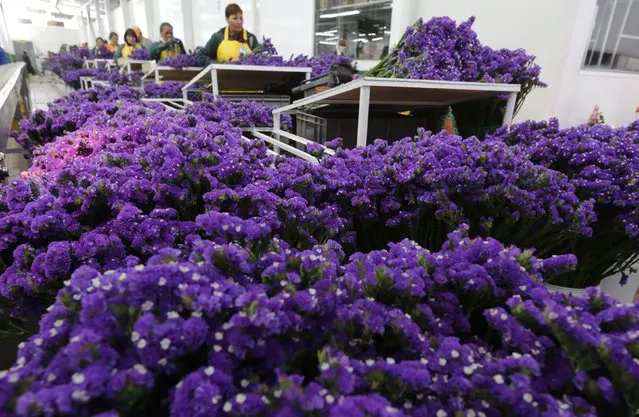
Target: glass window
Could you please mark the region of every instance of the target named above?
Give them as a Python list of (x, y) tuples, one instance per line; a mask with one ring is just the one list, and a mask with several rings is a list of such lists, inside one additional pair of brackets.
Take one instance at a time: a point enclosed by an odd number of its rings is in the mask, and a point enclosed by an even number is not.
[(597, 13), (584, 63), (584, 68), (623, 71), (639, 71), (639, 0), (597, 0)]
[(355, 59), (366, 60), (377, 60), (389, 52), (390, 27), (392, 8), (392, 1), (359, 0), (316, 0), (314, 55), (335, 53), (339, 43), (346, 43), (346, 53)]

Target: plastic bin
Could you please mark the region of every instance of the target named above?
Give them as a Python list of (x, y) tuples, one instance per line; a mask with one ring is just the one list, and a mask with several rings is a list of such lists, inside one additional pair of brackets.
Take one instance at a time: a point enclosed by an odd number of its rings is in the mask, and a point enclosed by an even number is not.
[(299, 111), (295, 114), (296, 131), (296, 135), (313, 141), (321, 144), (325, 144), (327, 140), (327, 119)]
[[(339, 112), (318, 114), (310, 114), (297, 111), (295, 119), (295, 131), (297, 135), (321, 144), (325, 144), (329, 140), (339, 137), (343, 138), (343, 147), (352, 148), (356, 147), (357, 127), (357, 117), (353, 117), (352, 113), (344, 114)], [(391, 141), (397, 140), (409, 136), (415, 136), (418, 128), (435, 129), (435, 125), (424, 117), (403, 116), (396, 113), (387, 111), (385, 112), (373, 112), (369, 113), (368, 144), (372, 143), (375, 139), (380, 138)]]

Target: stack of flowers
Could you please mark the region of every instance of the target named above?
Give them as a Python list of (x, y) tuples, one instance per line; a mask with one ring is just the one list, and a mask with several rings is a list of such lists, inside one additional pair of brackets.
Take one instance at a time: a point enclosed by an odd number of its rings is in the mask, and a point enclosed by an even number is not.
[(541, 68), (534, 63), (534, 56), (529, 55), (522, 49), (512, 51), (506, 49), (494, 50), (490, 47), (481, 45), (476, 33), (472, 29), (474, 17), (458, 25), (449, 17), (437, 17), (425, 22), (420, 18), (414, 25), (408, 28), (400, 41), (387, 57), (376, 66), (368, 71), (367, 75), (375, 77), (383, 77), (456, 81), (477, 81), (521, 84), (522, 90), (518, 97), (517, 110), (521, 105), (525, 97), (533, 88), (546, 86), (539, 78)]
[(105, 59), (112, 59), (114, 56), (114, 52), (107, 49), (106, 45), (104, 43), (103, 45), (96, 47), (94, 51), (92, 51), (92, 54), (94, 58)]
[(67, 71), (63, 73), (62, 77), (65, 83), (69, 86), (75, 89), (80, 89), (80, 77), (88, 76), (89, 77), (94, 77), (101, 73), (101, 71), (97, 69), (85, 68), (80, 68)]
[[(125, 86), (75, 92), (24, 122), (18, 139), (35, 158), (26, 176), (0, 188), (0, 332), (15, 332), (22, 324), (38, 321), (37, 330), (23, 329), (16, 363), (0, 374), (0, 414), (25, 417), (64, 416), (365, 416), (467, 417), (634, 416), (639, 408), (639, 305), (622, 305), (592, 287), (581, 298), (548, 292), (543, 283), (580, 272), (584, 247), (608, 232), (635, 246), (638, 235), (636, 178), (639, 123), (623, 129), (598, 127), (561, 130), (553, 123), (524, 123), (482, 140), (420, 131), (416, 137), (349, 150), (339, 149), (339, 138), (326, 144), (337, 151), (326, 157), (322, 144), (307, 145), (320, 164), (270, 153), (265, 142), (244, 138), (241, 129), (273, 125), (269, 107), (253, 102), (236, 103), (208, 96), (179, 113), (140, 100), (142, 92)], [(443, 77), (472, 77), (477, 71), (517, 82), (533, 76), (518, 53), (490, 55), (473, 37), (469, 22), (459, 28), (442, 19), (441, 33), (426, 24), (428, 36), (407, 36), (404, 44), (441, 54), (424, 58)], [(413, 71), (420, 67), (407, 59), (401, 64)]]
[(188, 83), (180, 81), (167, 81), (160, 84), (150, 83), (145, 84), (143, 88), (144, 92), (147, 97), (156, 98), (182, 98), (182, 88)]
[(102, 71), (95, 77), (99, 80), (103, 80), (109, 82), (110, 85), (117, 86), (138, 86), (141, 82), (142, 75), (141, 71), (133, 71), (129, 73), (123, 73), (117, 72), (111, 73), (106, 71)]
[(189, 259), (170, 249), (161, 250), (147, 261), (100, 273), (87, 265), (74, 272), (41, 322), (40, 331), (21, 346), (15, 366), (2, 374), (0, 407), (21, 416), (68, 415), (149, 415), (196, 416), (217, 415), (252, 416), (270, 415), (477, 416), (569, 416), (632, 415), (639, 404), (639, 361), (632, 347), (637, 306), (621, 306), (593, 290), (584, 299), (549, 294), (537, 281), (545, 270), (570, 264), (545, 261), (493, 240), (469, 239), (458, 233), (453, 233), (440, 252), (430, 252), (407, 240), (390, 246), (387, 250), (355, 255), (345, 262), (339, 245), (331, 242), (302, 251), (273, 239), (259, 258), (240, 246), (196, 237)]
[(55, 54), (45, 59), (43, 63), (43, 67), (53, 72), (58, 76), (62, 77), (65, 72), (75, 69), (80, 69), (83, 65), (83, 59), (75, 55), (67, 53), (61, 53), (59, 54)]
[[(191, 104), (187, 109), (187, 113), (199, 116), (208, 121), (219, 122), (225, 121), (235, 126), (246, 128), (259, 127), (273, 127), (272, 107), (247, 100), (243, 100), (238, 102), (214, 96), (208, 93), (204, 93), (202, 101)], [(290, 115), (283, 115), (281, 122), (281, 128), (288, 131), (292, 126), (292, 120)]]
[(323, 55), (311, 57), (305, 55), (291, 56), (288, 60), (279, 55), (271, 40), (267, 38), (263, 40), (259, 49), (253, 53), (246, 56), (242, 56), (237, 60), (230, 62), (236, 65), (253, 65), (276, 66), (303, 67), (308, 67), (312, 68), (312, 77), (320, 76), (329, 72), (333, 64), (339, 63), (353, 66), (353, 62), (350, 57), (341, 55)]
[(492, 141), (497, 140), (520, 149), (531, 161), (567, 175), (581, 198), (594, 200), (598, 221), (593, 225), (594, 232), (591, 239), (566, 240), (567, 250), (580, 254), (578, 269), (572, 273), (564, 274), (557, 283), (564, 286), (583, 287), (597, 285), (602, 278), (621, 272), (625, 275), (630, 267), (639, 259), (639, 250), (636, 240), (639, 236), (639, 133), (634, 124), (627, 128), (614, 128), (604, 125), (589, 126), (585, 125), (568, 129), (560, 129), (557, 119), (539, 122), (526, 122), (500, 129), (486, 139)]
[(141, 49), (136, 49), (131, 53), (130, 58), (130, 59), (137, 60), (149, 60), (150, 58), (149, 51), (145, 48), (139, 48)]
[(30, 155), (38, 148), (66, 133), (73, 132), (82, 127), (87, 120), (94, 115), (103, 113), (112, 114), (116, 111), (120, 103), (128, 101), (138, 101), (140, 94), (139, 90), (127, 87), (111, 88), (99, 87), (93, 90), (74, 92), (51, 103), (48, 111), (37, 110), (26, 120), (20, 122), (20, 131), (12, 134), (20, 145), (25, 149), (26, 153)]
[(174, 68), (179, 69), (190, 67), (200, 67), (198, 60), (197, 48), (196, 51), (185, 54), (180, 55), (173, 57), (168, 57), (163, 60), (159, 62), (159, 65), (166, 66)]

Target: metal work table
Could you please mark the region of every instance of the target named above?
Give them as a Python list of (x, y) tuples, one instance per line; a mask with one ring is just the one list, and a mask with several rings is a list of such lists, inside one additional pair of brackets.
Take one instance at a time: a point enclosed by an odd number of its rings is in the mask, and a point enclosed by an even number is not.
[(125, 58), (120, 58), (118, 62), (120, 66), (119, 73), (127, 73), (129, 74), (133, 71), (141, 70), (143, 72), (147, 72), (157, 64), (154, 60), (140, 60)]
[(187, 92), (197, 82), (204, 83), (211, 86), (211, 90), (214, 96), (229, 94), (267, 94), (275, 88), (286, 90), (289, 95), (292, 88), (296, 87), (304, 80), (309, 78), (312, 71), (310, 67), (261, 66), (225, 64), (210, 64), (190, 80), (183, 88), (183, 98), (187, 100)]
[(509, 95), (503, 119), (503, 125), (511, 124), (517, 96), (520, 90), (520, 86), (516, 84), (504, 84), (469, 82), (460, 82), (362, 77), (350, 82), (314, 95), (297, 100), (289, 105), (273, 109), (274, 123), (274, 133), (281, 134), (280, 126), (281, 116), (284, 113), (335, 105), (348, 106), (353, 109), (353, 117), (357, 116), (357, 146), (363, 146), (367, 145), (368, 133), (369, 109), (374, 106), (404, 110), (422, 107), (443, 106), (504, 95)]
[[(0, 66), (0, 153), (5, 151), (9, 134), (12, 129), (12, 125), (18, 111), (26, 115), (30, 114), (30, 107), (28, 89), (26, 82), (27, 72), (25, 63), (21, 62)], [(24, 109), (20, 109), (21, 103)]]
[(153, 68), (146, 72), (142, 78), (143, 80), (147, 80), (152, 77), (155, 83), (158, 83), (162, 81), (190, 81), (204, 69), (203, 67), (187, 67), (179, 69), (166, 66), (154, 65)]

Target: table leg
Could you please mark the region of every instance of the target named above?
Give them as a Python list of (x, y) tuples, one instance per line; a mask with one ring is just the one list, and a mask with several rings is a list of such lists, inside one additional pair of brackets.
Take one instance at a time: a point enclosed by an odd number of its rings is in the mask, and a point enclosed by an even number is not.
[(503, 119), (503, 121), (502, 125), (504, 126), (512, 124), (512, 120), (514, 115), (515, 106), (518, 93), (514, 92), (510, 94), (510, 95), (507, 102)]
[[(281, 139), (279, 134), (275, 133), (276, 131), (280, 130), (281, 124), (281, 113), (277, 112), (278, 113), (273, 113), (273, 117), (274, 139), (280, 141)], [(280, 148), (276, 146), (274, 146), (274, 152), (278, 154), (280, 153)]]
[(215, 69), (211, 69), (211, 70), (212, 92), (215, 98), (219, 95), (219, 88), (218, 83), (217, 72)]
[(370, 97), (370, 87), (365, 85), (360, 88), (360, 93), (359, 108), (358, 117), (357, 140), (357, 147), (366, 146), (367, 142), (368, 121), (369, 117)]

